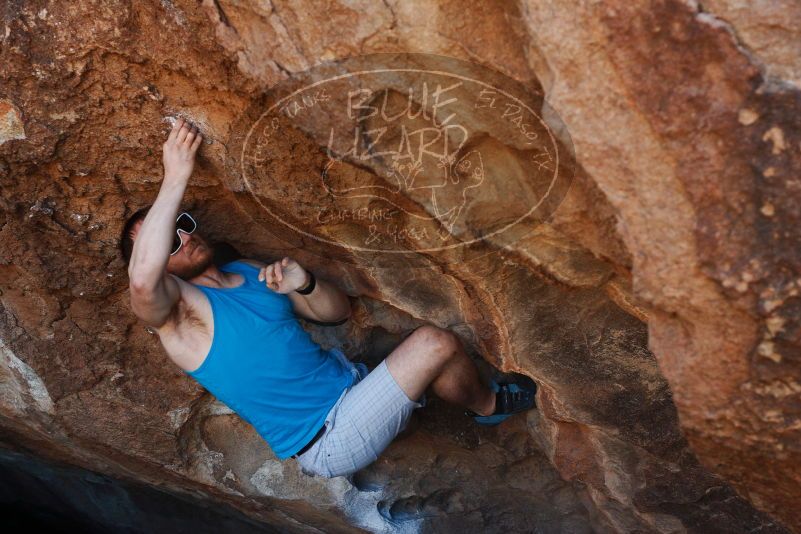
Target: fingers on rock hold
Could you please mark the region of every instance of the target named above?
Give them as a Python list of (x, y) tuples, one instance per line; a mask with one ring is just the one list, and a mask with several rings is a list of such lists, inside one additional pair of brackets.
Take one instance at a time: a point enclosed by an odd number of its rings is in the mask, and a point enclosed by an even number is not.
[(178, 144), (183, 143), (186, 137), (187, 133), (187, 131), (186, 124), (184, 124), (179, 131), (175, 139), (175, 140)]

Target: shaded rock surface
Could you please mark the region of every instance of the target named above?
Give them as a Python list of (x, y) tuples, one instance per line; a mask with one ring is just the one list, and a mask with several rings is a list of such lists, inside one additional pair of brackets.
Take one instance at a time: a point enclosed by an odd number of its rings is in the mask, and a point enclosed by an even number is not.
[[(801, 427), (799, 221), (799, 106), (796, 9), (790, 1), (785, 11), (732, 1), (599, 2), (522, 0), (516, 3), (243, 3), (226, 1), (81, 2), (6, 2), (0, 11), (0, 438), (4, 445), (114, 476), (205, 495), (285, 531), (678, 532), (801, 531)], [(462, 261), (421, 253), (407, 270), (363, 261), (354, 251), (321, 244), (276, 223), (233, 163), (244, 134), (241, 126), (265, 89), (324, 60), (377, 52), (437, 53), (488, 65), (545, 98), (562, 120), (575, 148), (575, 174), (566, 197), (549, 219), (502, 248), (489, 239)], [(154, 199), (161, 177), (161, 146), (174, 116), (190, 117), (207, 135), (186, 199), (207, 237), (232, 244), (248, 257), (270, 260), (286, 254), (354, 296), (354, 319), (336, 328), (307, 325), (322, 346), (340, 346), (349, 357), (376, 365), (415, 327), (429, 322), (454, 330), (487, 375), (492, 367), (526, 374), (539, 382), (539, 409), (491, 429), (474, 426), (459, 410), (436, 401), (419, 413), (418, 430), (394, 442), (379, 461), (348, 479), (307, 477), (293, 460), (279, 462), (254, 430), (174, 366), (128, 309), (127, 275), (115, 247), (124, 217)], [(273, 206), (285, 219), (320, 200), (294, 188), (314, 167), (321, 148), (300, 135), (273, 155), (286, 165), (275, 184), (284, 194)], [(316, 228), (331, 235), (364, 232), (367, 223), (353, 219)], [(488, 154), (509, 149), (505, 138), (487, 135)], [(345, 167), (343, 181), (366, 171)], [(425, 212), (416, 196), (409, 204)]]
[(209, 499), (199, 499), (193, 495), (172, 494), (148, 485), (127, 483), (105, 476), (69, 466), (47, 463), (38, 458), (0, 449), (0, 509), (3, 513), (3, 527), (9, 531), (19, 532), (34, 528), (48, 532), (75, 532), (96, 533), (112, 531), (120, 532), (189, 531), (201, 533), (230, 533), (247, 532), (274, 533), (280, 530), (250, 519), (242, 513)]

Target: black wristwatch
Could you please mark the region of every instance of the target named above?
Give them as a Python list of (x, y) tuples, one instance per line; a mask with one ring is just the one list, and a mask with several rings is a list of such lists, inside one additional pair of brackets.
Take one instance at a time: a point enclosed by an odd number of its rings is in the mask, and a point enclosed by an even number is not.
[(295, 291), (300, 294), (307, 295), (311, 293), (314, 290), (316, 283), (315, 277), (311, 271), (308, 271), (310, 278), (309, 282), (306, 288), (302, 289), (296, 289)]

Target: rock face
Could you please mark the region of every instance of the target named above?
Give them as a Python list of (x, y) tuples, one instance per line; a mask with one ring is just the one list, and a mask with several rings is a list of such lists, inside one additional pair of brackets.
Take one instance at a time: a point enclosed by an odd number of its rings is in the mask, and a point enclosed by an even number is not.
[[(0, 12), (0, 201), (0, 444), (118, 477), (214, 498), (284, 531), (648, 532), (801, 531), (801, 233), (801, 157), (798, 8), (794, 2), (570, 1), (379, 3), (269, 3), (149, 1), (6, 4)], [(348, 356), (375, 366), (415, 327), (430, 322), (455, 331), (486, 374), (490, 367), (527, 374), (539, 383), (538, 410), (485, 429), (436, 399), (419, 414), (418, 430), (395, 441), (377, 462), (348, 479), (307, 477), (292, 459), (280, 463), (253, 429), (176, 368), (128, 309), (127, 275), (115, 245), (125, 216), (154, 199), (161, 180), (161, 148), (171, 119), (180, 114), (199, 124), (207, 138), (186, 198), (206, 237), (233, 245), (246, 256), (267, 260), (289, 254), (320, 277), (334, 281), (353, 297), (354, 319), (338, 327), (306, 326), (323, 346), (340, 346)], [(334, 218), (307, 217), (329, 198), (310, 186), (322, 182), (332, 194), (367, 186), (386, 190), (389, 168), (346, 159), (328, 169), (321, 132), (343, 123), (326, 109), (307, 122), (291, 121), (261, 149), (248, 151), (249, 134), (272, 97), (266, 92), (325, 61), (376, 53), (433, 53), (489, 67), (524, 91), (564, 158), (554, 167), (571, 181), (544, 221), (525, 220), (500, 239), (484, 238), (475, 246), (428, 252), (407, 236), (390, 242), (405, 255), (354, 248), (374, 222), (354, 202)], [(489, 194), (404, 189), (368, 202), (370, 210), (400, 209), (405, 226), (416, 216), (445, 242), (467, 241), (515, 212), (540, 190), (520, 161), (536, 161), (506, 128), (520, 122), (479, 122), (468, 148), (458, 155), (449, 183), (477, 185), (476, 167), (504, 177)], [(462, 218), (440, 207), (464, 199)], [(254, 181), (242, 154), (263, 173)], [(379, 141), (367, 128), (359, 142)]]

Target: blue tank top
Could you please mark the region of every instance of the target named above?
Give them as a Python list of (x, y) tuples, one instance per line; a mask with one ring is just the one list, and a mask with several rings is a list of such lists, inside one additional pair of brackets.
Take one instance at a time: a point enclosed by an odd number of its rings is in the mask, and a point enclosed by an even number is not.
[(327, 414), (345, 389), (353, 384), (354, 376), (339, 358), (319, 346), (301, 326), (293, 312), (292, 303), (287, 295), (274, 292), (258, 279), (259, 268), (241, 261), (233, 261), (219, 270), (243, 274), (245, 281), (243, 285), (233, 288), (212, 288), (196, 285), (208, 298), (213, 313), (214, 329), (211, 347), (200, 367), (193, 371), (185, 371), (217, 398), (249, 423), (265, 440), (279, 459), (288, 458), (306, 445), (322, 426)]

